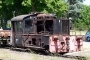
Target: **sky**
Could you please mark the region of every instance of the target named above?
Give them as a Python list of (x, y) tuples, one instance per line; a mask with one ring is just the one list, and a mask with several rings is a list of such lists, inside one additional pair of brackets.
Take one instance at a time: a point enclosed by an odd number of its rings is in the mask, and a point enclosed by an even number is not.
[(84, 3), (86, 5), (90, 5), (90, 0), (85, 0)]

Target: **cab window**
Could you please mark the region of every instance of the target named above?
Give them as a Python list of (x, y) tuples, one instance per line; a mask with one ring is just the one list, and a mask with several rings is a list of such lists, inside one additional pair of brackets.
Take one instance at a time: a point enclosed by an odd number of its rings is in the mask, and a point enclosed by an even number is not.
[(32, 26), (32, 20), (25, 20), (25, 28), (31, 28)]
[(22, 26), (21, 22), (14, 22), (15, 24), (15, 30), (18, 32), (22, 32)]

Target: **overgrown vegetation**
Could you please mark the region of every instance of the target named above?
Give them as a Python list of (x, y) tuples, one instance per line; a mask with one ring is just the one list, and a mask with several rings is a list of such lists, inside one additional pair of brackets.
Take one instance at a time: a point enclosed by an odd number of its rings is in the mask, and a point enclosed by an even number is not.
[(0, 0), (0, 21), (3, 23), (0, 23), (0, 27), (1, 26), (4, 28), (6, 28), (7, 21), (11, 19), (12, 17), (23, 14), (27, 14), (31, 12), (39, 12), (52, 13), (56, 15), (56, 16), (60, 18), (60, 17), (65, 18), (73, 17), (72, 18), (73, 29), (74, 28), (78, 28), (80, 30), (84, 29), (82, 28), (86, 29), (90, 29), (89, 24), (90, 26), (89, 22), (90, 24), (89, 18), (90, 20), (89, 14), (90, 16), (90, 6), (87, 6), (82, 4), (84, 0)]
[(50, 1), (44, 0), (0, 0), (0, 15), (1, 13), (0, 17), (1, 23), (2, 21), (1, 26), (4, 28), (6, 28), (6, 21), (11, 19), (12, 17), (23, 14), (27, 14), (31, 12), (39, 12), (52, 13), (56, 14), (59, 18), (65, 9), (66, 11), (67, 9), (67, 7), (66, 2), (61, 1), (63, 0), (48, 0)]
[(90, 14), (90, 6), (83, 5), (83, 7), (81, 11), (80, 12), (80, 16), (82, 17), (78, 18), (78, 22), (77, 20), (78, 23), (76, 24), (77, 26), (77, 28), (82, 29), (82, 28), (86, 29), (90, 29), (90, 16), (89, 18)]

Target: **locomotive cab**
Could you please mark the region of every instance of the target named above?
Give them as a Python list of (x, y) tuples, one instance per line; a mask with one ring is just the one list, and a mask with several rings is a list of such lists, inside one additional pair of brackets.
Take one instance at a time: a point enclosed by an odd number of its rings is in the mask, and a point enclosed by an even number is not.
[[(66, 44), (63, 38), (63, 35), (69, 35), (70, 33), (70, 27), (69, 23), (70, 25), (70, 20), (68, 19), (59, 19), (57, 18), (52, 14), (36, 13), (33, 14), (21, 15), (15, 17), (11, 19), (12, 29), (12, 46), (19, 47), (25, 47), (37, 49), (47, 49), (51, 52), (55, 52), (56, 51), (57, 53), (57, 48), (59, 53), (61, 50), (62, 49), (67, 46), (64, 44)], [(61, 47), (63, 48), (60, 48)]]
[[(39, 44), (37, 43), (41, 41), (36, 41), (36, 40), (40, 40), (41, 39), (42, 40), (43, 38), (42, 44), (44, 40), (44, 43), (46, 38), (47, 40), (47, 42), (43, 44), (46, 45), (44, 44), (48, 45), (49, 43), (49, 37), (50, 35), (55, 33), (56, 32), (55, 29), (57, 29), (56, 26), (53, 25), (56, 24), (55, 21), (56, 17), (55, 19), (55, 16), (50, 14), (51, 15), (48, 15), (41, 13), (39, 14), (30, 14), (17, 16), (11, 19), (12, 27), (12, 36), (13, 34), (12, 39), (12, 44), (13, 46), (22, 47), (26, 45), (26, 44), (33, 45), (31, 44), (37, 45)], [(31, 40), (26, 43), (25, 42), (27, 39)], [(44, 36), (47, 35), (49, 36)]]

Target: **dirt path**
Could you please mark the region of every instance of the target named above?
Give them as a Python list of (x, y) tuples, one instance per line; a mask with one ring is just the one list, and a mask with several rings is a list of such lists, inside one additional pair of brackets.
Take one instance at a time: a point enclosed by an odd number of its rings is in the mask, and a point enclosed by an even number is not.
[(51, 56), (47, 56), (43, 55), (35, 54), (24, 52), (12, 51), (8, 49), (0, 49), (0, 59), (7, 60), (77, 60), (75, 59), (67, 58), (61, 57)]
[[(76, 60), (78, 59), (67, 58), (54, 56), (49, 56), (36, 54), (25, 52), (13, 51), (9, 49), (4, 49), (0, 48), (0, 59), (7, 60)], [(78, 52), (68, 53), (64, 55), (77, 56), (81, 56), (90, 57), (90, 42), (83, 42), (83, 46), (82, 51)], [(89, 57), (89, 59), (90, 59), (90, 58)], [(88, 60), (88, 59), (87, 58), (87, 60)]]
[(82, 52), (83, 51), (89, 51), (90, 49), (90, 42), (83, 42)]
[(83, 44), (82, 51), (70, 53), (66, 53), (65, 56), (82, 56), (86, 58), (86, 60), (90, 60), (90, 42), (83, 42)]

